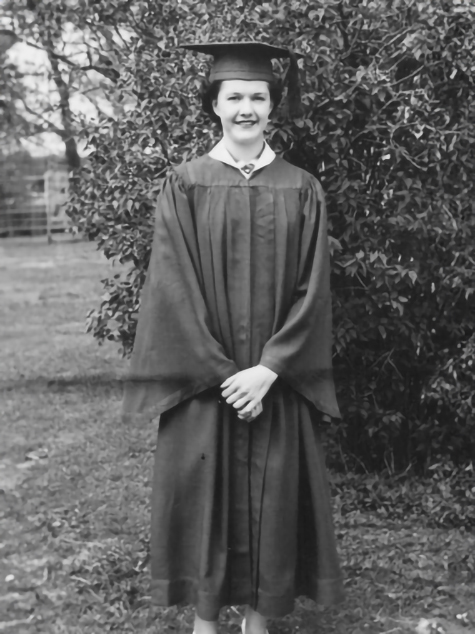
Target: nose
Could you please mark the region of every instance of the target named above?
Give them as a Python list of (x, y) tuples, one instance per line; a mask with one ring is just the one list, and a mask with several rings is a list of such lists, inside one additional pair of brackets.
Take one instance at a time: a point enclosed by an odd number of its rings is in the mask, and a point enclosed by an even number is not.
[(243, 98), (241, 101), (240, 106), (240, 114), (243, 118), (250, 117), (252, 116), (253, 112), (253, 107), (251, 99), (247, 98)]

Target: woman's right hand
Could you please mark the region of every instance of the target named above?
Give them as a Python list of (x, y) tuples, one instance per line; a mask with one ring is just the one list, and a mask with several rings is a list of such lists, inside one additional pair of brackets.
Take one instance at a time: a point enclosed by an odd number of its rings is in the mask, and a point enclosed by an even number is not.
[(251, 422), (261, 414), (263, 410), (262, 402), (259, 402), (258, 404), (249, 411), (248, 412), (244, 411), (243, 413), (238, 413), (238, 418), (239, 418), (246, 421), (250, 423)]

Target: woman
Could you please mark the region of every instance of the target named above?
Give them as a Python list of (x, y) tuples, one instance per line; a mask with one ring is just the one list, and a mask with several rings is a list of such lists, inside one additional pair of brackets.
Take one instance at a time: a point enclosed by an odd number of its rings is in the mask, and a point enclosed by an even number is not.
[(281, 617), (293, 610), (295, 596), (304, 595), (326, 605), (342, 600), (342, 583), (335, 546), (326, 476), (318, 429), (322, 415), (339, 417), (331, 371), (331, 303), (325, 205), (320, 185), (313, 176), (277, 157), (263, 139), (269, 116), (281, 97), (271, 62), (272, 57), (289, 57), (289, 50), (254, 43), (185, 46), (215, 57), (203, 98), (204, 109), (221, 122), (223, 138), (209, 154), (180, 166), (165, 182), (159, 199), (151, 258), (143, 294), (130, 374), (125, 386), (124, 410), (127, 416), (148, 410), (160, 416), (152, 499), (152, 582), (154, 595), (161, 606), (192, 602), (196, 608), (194, 634), (216, 634), (219, 609), (225, 605), (247, 604), (244, 634), (265, 634), (267, 618)]

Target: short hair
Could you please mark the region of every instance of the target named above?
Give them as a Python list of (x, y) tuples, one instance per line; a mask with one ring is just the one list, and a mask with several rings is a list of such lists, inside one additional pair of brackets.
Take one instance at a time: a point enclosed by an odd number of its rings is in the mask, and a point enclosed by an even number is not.
[[(200, 96), (203, 110), (210, 118), (214, 123), (221, 123), (221, 121), (214, 111), (213, 106), (213, 102), (217, 99), (221, 85), (222, 80), (210, 81), (207, 79), (203, 79), (200, 89)], [(279, 78), (272, 82), (267, 82), (269, 87), (270, 99), (272, 103), (272, 112), (276, 109), (282, 100), (283, 90), (283, 83)]]

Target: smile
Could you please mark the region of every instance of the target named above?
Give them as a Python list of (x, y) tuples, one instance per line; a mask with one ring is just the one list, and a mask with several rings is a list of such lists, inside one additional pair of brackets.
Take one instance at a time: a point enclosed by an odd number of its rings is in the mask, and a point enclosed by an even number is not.
[(236, 122), (236, 124), (241, 126), (244, 127), (250, 127), (257, 123), (257, 121), (243, 121), (239, 122)]

